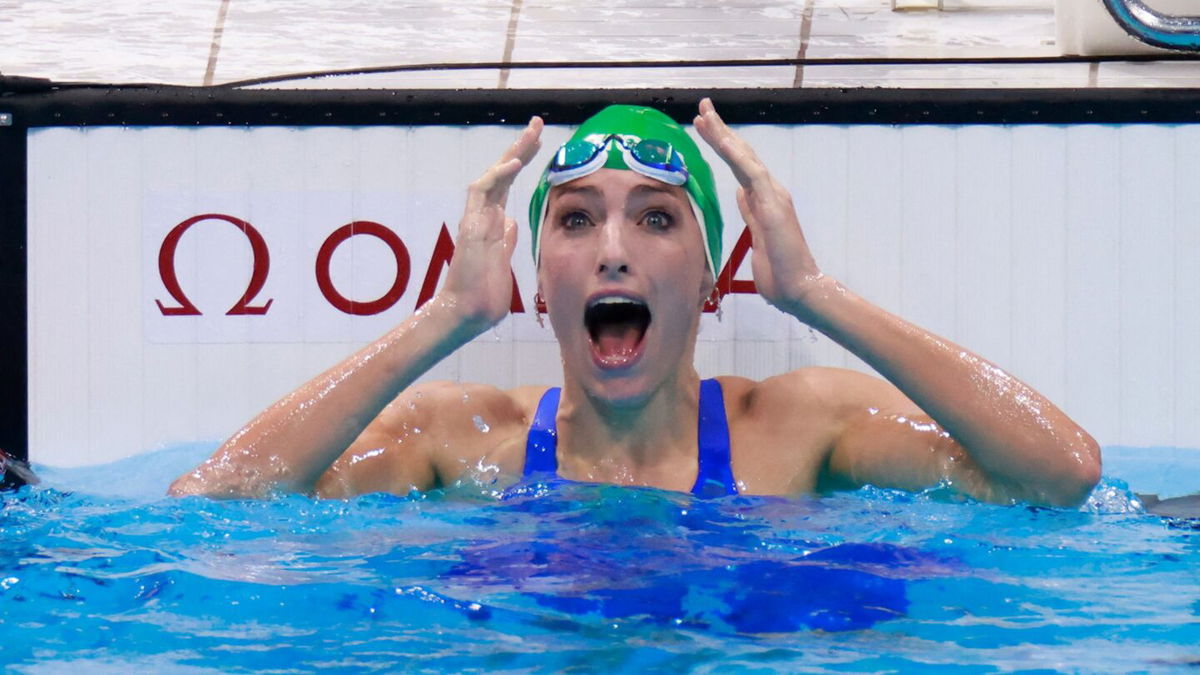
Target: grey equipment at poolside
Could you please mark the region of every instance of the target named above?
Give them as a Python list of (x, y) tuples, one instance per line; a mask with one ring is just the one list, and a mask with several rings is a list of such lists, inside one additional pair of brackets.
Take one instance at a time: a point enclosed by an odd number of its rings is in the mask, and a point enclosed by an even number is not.
[(1140, 0), (1102, 0), (1105, 6), (1116, 22), (1131, 36), (1147, 44), (1168, 49), (1188, 51), (1200, 51), (1200, 16), (1188, 16), (1168, 14), (1153, 9)]
[(36, 485), (41, 481), (26, 463), (10, 455), (0, 448), (0, 490), (20, 488), (23, 484)]
[(1200, 494), (1195, 494), (1165, 499), (1160, 499), (1157, 495), (1149, 494), (1137, 494), (1138, 498), (1142, 501), (1148, 513), (1174, 518), (1200, 518)]

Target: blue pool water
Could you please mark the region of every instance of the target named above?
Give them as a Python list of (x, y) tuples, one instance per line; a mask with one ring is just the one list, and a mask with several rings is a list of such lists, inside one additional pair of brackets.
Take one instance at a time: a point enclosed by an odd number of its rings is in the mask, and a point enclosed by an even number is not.
[[(1175, 671), (1200, 666), (1200, 524), (1147, 515), (1124, 482), (1108, 478), (1081, 510), (1061, 510), (967, 504), (940, 490), (918, 495), (869, 489), (820, 499), (732, 498), (703, 502), (681, 494), (606, 486), (525, 484), (498, 498), (495, 487), (471, 485), (409, 498), (374, 495), (343, 501), (284, 496), (265, 501), (174, 500), (160, 496), (168, 480), (212, 450), (194, 445), (88, 469), (43, 470), (44, 485), (0, 497), (0, 659), (11, 672), (185, 672), (438, 671), (685, 670), (990, 672), (1029, 669), (1090, 672)], [(1154, 456), (1176, 469), (1156, 472), (1142, 451), (1109, 449), (1106, 474), (1130, 477), (1134, 489), (1168, 495), (1200, 488), (1200, 453), (1162, 451)]]

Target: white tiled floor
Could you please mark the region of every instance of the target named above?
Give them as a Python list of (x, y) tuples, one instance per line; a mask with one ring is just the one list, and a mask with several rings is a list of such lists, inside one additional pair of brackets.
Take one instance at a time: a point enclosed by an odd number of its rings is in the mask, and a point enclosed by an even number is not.
[[(1058, 55), (1054, 0), (945, 0), (943, 11), (893, 12), (890, 0), (615, 0), (595, 4), (573, 0), (406, 0), (386, 4), (361, 0), (271, 0), (178, 0), (158, 4), (135, 0), (0, 0), (0, 73), (102, 83), (143, 82), (201, 85), (209, 72), (214, 83), (297, 72), (426, 63), (480, 63), (562, 61), (860, 58), (1048, 57)], [(1200, 86), (1200, 61), (1187, 63), (998, 65), (836, 66), (779, 67), (529, 70), (434, 71), (365, 75), (287, 83), (285, 87), (517, 87), (790, 87), (801, 81), (803, 86), (972, 87)]]
[[(218, 82), (304, 71), (382, 66), (403, 63), (501, 61), (511, 9), (508, 2), (495, 0), (456, 4), (431, 2), (380, 3), (363, 0), (325, 3), (274, 0), (268, 4), (230, 0), (214, 78)], [(452, 86), (495, 86), (497, 73), (485, 71), (481, 75), (441, 74), (444, 80), (470, 79), (470, 84)]]

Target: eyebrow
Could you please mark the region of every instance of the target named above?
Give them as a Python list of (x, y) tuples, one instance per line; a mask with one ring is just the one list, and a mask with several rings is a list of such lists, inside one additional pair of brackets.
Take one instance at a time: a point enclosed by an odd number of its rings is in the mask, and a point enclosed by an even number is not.
[(643, 183), (633, 188), (630, 193), (629, 198), (631, 203), (639, 203), (643, 200), (651, 199), (656, 196), (663, 196), (681, 205), (690, 205), (686, 192), (681, 194), (682, 188), (665, 184), (657, 184)]
[(655, 184), (643, 183), (634, 187), (631, 192), (636, 194), (647, 193), (662, 193), (674, 195), (676, 186), (665, 184), (653, 183)]
[(556, 195), (585, 193), (589, 195), (599, 194), (597, 187), (586, 185), (572, 185), (568, 184), (557, 186), (551, 194)]

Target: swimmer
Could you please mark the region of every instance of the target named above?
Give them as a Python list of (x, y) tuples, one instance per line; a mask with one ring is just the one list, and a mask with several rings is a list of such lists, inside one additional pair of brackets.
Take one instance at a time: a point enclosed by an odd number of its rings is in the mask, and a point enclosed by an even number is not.
[(519, 229), (506, 212), (511, 183), (539, 150), (542, 121), (535, 116), (498, 162), (470, 185), (447, 280), (435, 297), (394, 329), (270, 406), (169, 488), (172, 495), (261, 496), (278, 489), (334, 497), (381, 491), (402, 494), (454, 484), (461, 479), (552, 472), (568, 480), (640, 486), (701, 494), (797, 495), (874, 486), (914, 490), (944, 484), (981, 501), (1072, 506), (1084, 500), (1100, 477), (1100, 452), (1095, 440), (1041, 394), (981, 357), (873, 305), (821, 271), (808, 246), (788, 192), (705, 98), (693, 128), (730, 167), (740, 185), (736, 202), (753, 238), (752, 267), (757, 290), (769, 304), (836, 341), (887, 379), (835, 368), (805, 368), (757, 381), (729, 375), (702, 382), (693, 364), (699, 321), (721, 261), (721, 219), (709, 168), (687, 131), (658, 110), (612, 105), (586, 121), (553, 157), (542, 175), (530, 208), (537, 286), (559, 346), (564, 387), (527, 386), (505, 391), (488, 385), (445, 382), (413, 384), (434, 364), (507, 317), (512, 290), (510, 268)]

